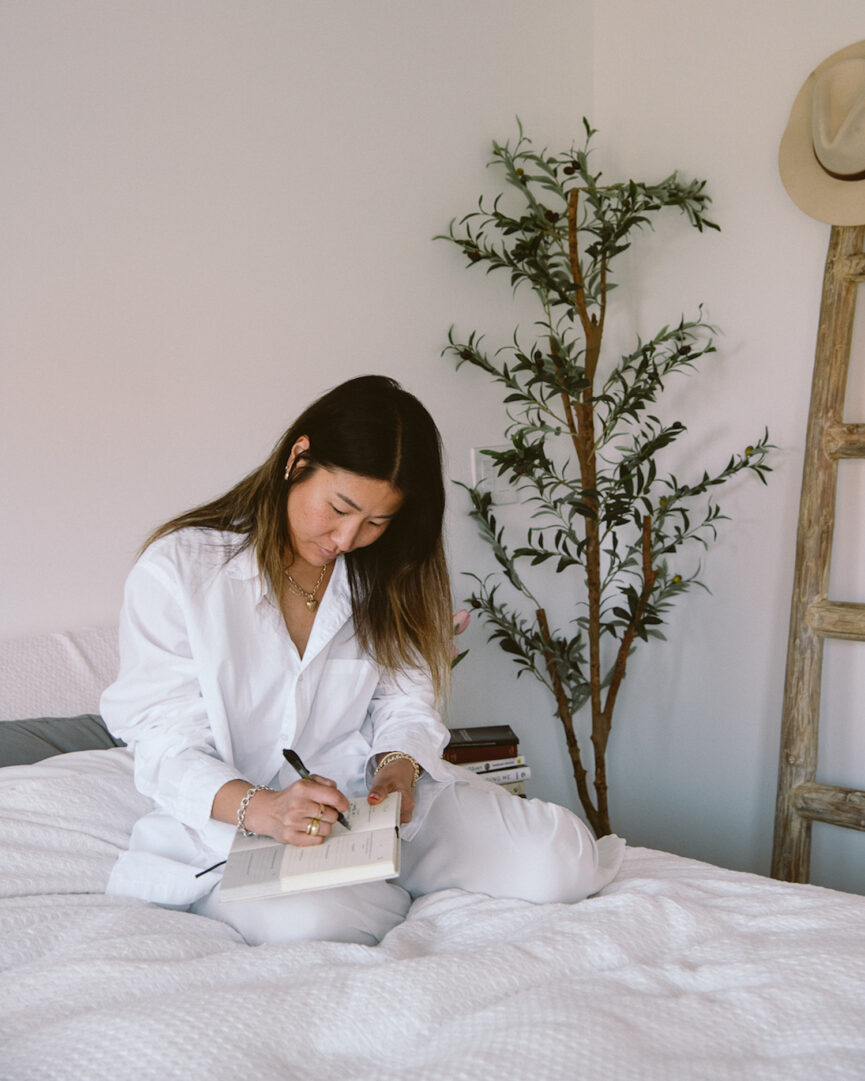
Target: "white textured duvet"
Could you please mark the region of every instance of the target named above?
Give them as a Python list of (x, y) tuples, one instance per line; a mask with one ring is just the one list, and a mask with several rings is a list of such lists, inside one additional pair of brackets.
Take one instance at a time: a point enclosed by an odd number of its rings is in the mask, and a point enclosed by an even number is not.
[(83, 1081), (301, 1079), (549, 1081), (655, 1079), (659, 1081), (865, 1079), (865, 899), (813, 887), (789, 886), (648, 850), (629, 850), (620, 876), (603, 894), (577, 905), (536, 906), (449, 890), (416, 901), (407, 920), (376, 948), (328, 943), (249, 948), (224, 924), (102, 893), (112, 862), (147, 803), (133, 788), (129, 755), (121, 750), (85, 752), (0, 771), (0, 1079)]

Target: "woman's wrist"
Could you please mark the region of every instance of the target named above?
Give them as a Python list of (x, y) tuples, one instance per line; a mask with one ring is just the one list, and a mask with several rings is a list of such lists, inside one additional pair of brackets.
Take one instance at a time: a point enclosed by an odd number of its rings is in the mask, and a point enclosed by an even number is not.
[(421, 771), (421, 766), (412, 756), (405, 752), (399, 751), (392, 751), (380, 755), (374, 773), (374, 777), (383, 769), (396, 763), (402, 763), (411, 768), (412, 772), (411, 787), (413, 788), (416, 784)]
[(236, 818), (236, 822), (237, 830), (245, 836), (254, 836), (256, 831), (249, 828), (246, 822), (246, 815), (249, 808), (250, 804), (257, 794), (264, 791), (269, 792), (274, 791), (268, 786), (258, 785), (254, 785), (249, 787), (238, 807)]
[(211, 813), (213, 819), (246, 830), (251, 833), (259, 833), (264, 821), (262, 814), (267, 801), (262, 798), (262, 794), (274, 791), (266, 786), (260, 786), (244, 779), (237, 779), (226, 783), (219, 790), (214, 798)]

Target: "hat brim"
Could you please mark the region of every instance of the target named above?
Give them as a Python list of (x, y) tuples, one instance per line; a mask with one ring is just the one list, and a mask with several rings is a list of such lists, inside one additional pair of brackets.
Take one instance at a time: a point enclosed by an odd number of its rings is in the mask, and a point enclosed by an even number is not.
[(816, 79), (822, 71), (840, 61), (852, 58), (865, 58), (865, 41), (860, 41), (837, 52), (822, 62), (809, 76), (796, 98), (779, 148), (779, 165), (782, 181), (791, 198), (801, 210), (815, 219), (830, 225), (852, 226), (865, 224), (865, 180), (840, 180), (826, 172), (814, 154), (811, 125), (813, 92)]

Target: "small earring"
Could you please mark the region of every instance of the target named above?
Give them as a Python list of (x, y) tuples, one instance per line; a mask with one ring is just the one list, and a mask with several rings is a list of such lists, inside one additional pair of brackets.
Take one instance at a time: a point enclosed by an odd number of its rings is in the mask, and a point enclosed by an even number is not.
[(285, 471), (284, 478), (287, 482), (290, 476), (290, 465), (287, 465)]

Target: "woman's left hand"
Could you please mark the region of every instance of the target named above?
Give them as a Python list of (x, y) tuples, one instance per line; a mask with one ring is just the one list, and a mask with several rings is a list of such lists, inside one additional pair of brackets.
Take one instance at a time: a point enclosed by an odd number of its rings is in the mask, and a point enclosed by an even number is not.
[(391, 762), (376, 773), (367, 797), (368, 802), (374, 804), (382, 802), (389, 793), (398, 791), (402, 793), (400, 816), (400, 824), (404, 825), (411, 821), (415, 803), (412, 790), (414, 777), (414, 768), (411, 762), (405, 759), (398, 759)]

